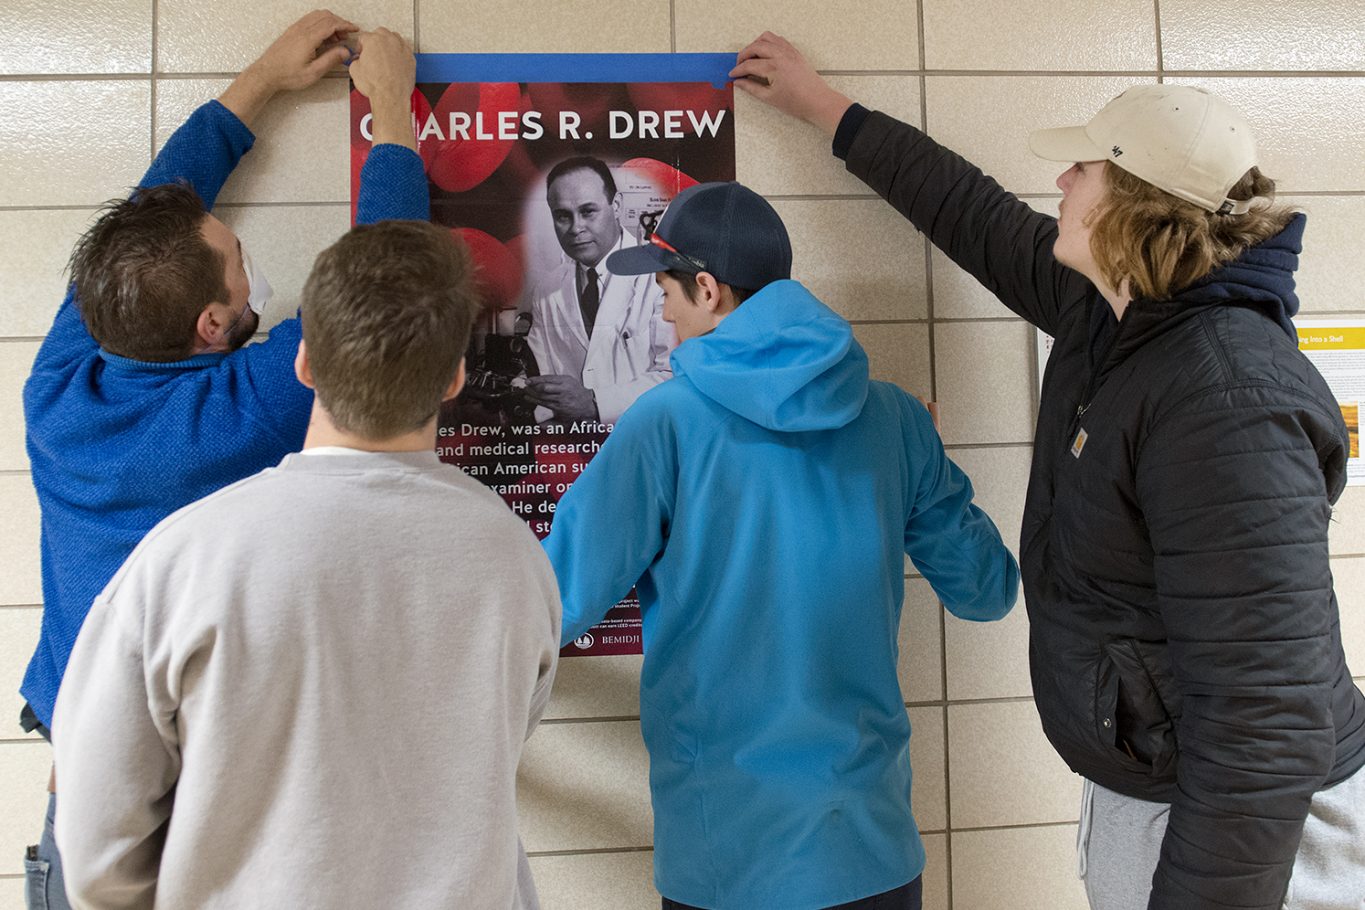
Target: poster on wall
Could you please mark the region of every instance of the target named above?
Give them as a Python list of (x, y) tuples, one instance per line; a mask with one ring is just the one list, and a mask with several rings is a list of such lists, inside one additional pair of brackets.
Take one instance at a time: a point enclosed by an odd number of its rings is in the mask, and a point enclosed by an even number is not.
[(1360, 410), (1365, 398), (1365, 319), (1334, 319), (1330, 320), (1299, 320), (1295, 322), (1300, 349), (1328, 383), (1340, 408), (1348, 430), (1349, 444), (1347, 467), (1347, 485), (1365, 485), (1365, 465), (1360, 456)]
[[(698, 182), (735, 179), (733, 92), (727, 78), (734, 54), (510, 55), (418, 54), (413, 117), (431, 195), (432, 220), (465, 241), (474, 258), (482, 307), (467, 355), (467, 389), (441, 411), (437, 454), (495, 490), (542, 540), (550, 531), (557, 503), (605, 440), (621, 414), (640, 394), (671, 377), (669, 358), (677, 337), (662, 317), (662, 295), (651, 276), (613, 276), (603, 262), (613, 250), (647, 242), (664, 209), (678, 192)], [(565, 656), (641, 653), (639, 604), (633, 591), (597, 626), (564, 649)], [(369, 101), (351, 89), (351, 191), (353, 218), (361, 171), (370, 148)]]

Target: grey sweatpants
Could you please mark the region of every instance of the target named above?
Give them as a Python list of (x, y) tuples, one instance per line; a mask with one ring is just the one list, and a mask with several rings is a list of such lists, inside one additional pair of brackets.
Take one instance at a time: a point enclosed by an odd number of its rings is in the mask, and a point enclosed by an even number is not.
[[(1078, 867), (1092, 910), (1146, 910), (1154, 871), (1158, 861), (1170, 806), (1123, 796), (1087, 780), (1084, 785), (1078, 841)], [(1365, 910), (1365, 768), (1347, 780), (1314, 796), (1296, 857), (1284, 910)]]

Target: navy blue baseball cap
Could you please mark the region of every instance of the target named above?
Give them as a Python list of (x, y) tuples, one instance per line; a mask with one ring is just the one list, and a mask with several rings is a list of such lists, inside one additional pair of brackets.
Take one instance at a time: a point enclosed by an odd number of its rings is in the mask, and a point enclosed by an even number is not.
[(677, 270), (689, 273), (708, 272), (723, 284), (754, 292), (774, 281), (791, 278), (792, 251), (788, 233), (779, 215), (763, 197), (737, 182), (713, 182), (694, 185), (678, 194), (665, 211), (655, 231), (646, 243), (614, 252), (606, 260), (607, 269), (614, 274), (635, 275)]

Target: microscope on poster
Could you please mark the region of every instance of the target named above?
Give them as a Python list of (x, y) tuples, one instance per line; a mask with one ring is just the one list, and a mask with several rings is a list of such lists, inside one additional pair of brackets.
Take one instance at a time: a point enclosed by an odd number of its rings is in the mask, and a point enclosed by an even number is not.
[(506, 310), (492, 314), (490, 331), (474, 339), (475, 350), (471, 350), (464, 394), (488, 411), (499, 415), (503, 423), (534, 423), (535, 404), (526, 395), (528, 379), (540, 375), (536, 359), (527, 339), (533, 320), (532, 314), (524, 311)]

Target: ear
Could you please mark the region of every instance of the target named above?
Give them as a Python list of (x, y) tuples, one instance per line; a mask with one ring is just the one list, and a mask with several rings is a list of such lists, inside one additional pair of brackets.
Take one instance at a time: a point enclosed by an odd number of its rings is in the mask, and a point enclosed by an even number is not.
[(713, 275), (704, 271), (697, 274), (695, 279), (700, 292), (697, 303), (709, 312), (716, 314), (722, 303), (721, 285)]
[(295, 375), (306, 388), (315, 389), (315, 383), (311, 371), (311, 365), (307, 353), (305, 340), (300, 339), (294, 365)]
[(215, 301), (208, 304), (201, 312), (196, 321), (196, 330), (195, 347), (200, 351), (226, 350), (227, 330), (232, 321), (230, 308), (221, 303)]
[(449, 401), (457, 397), (464, 387), (466, 380), (466, 359), (462, 357), (460, 361), (455, 375), (450, 385), (443, 396), (442, 401)]
[(619, 216), (623, 198), (622, 193), (618, 191), (611, 201), (611, 206), (615, 213)]

